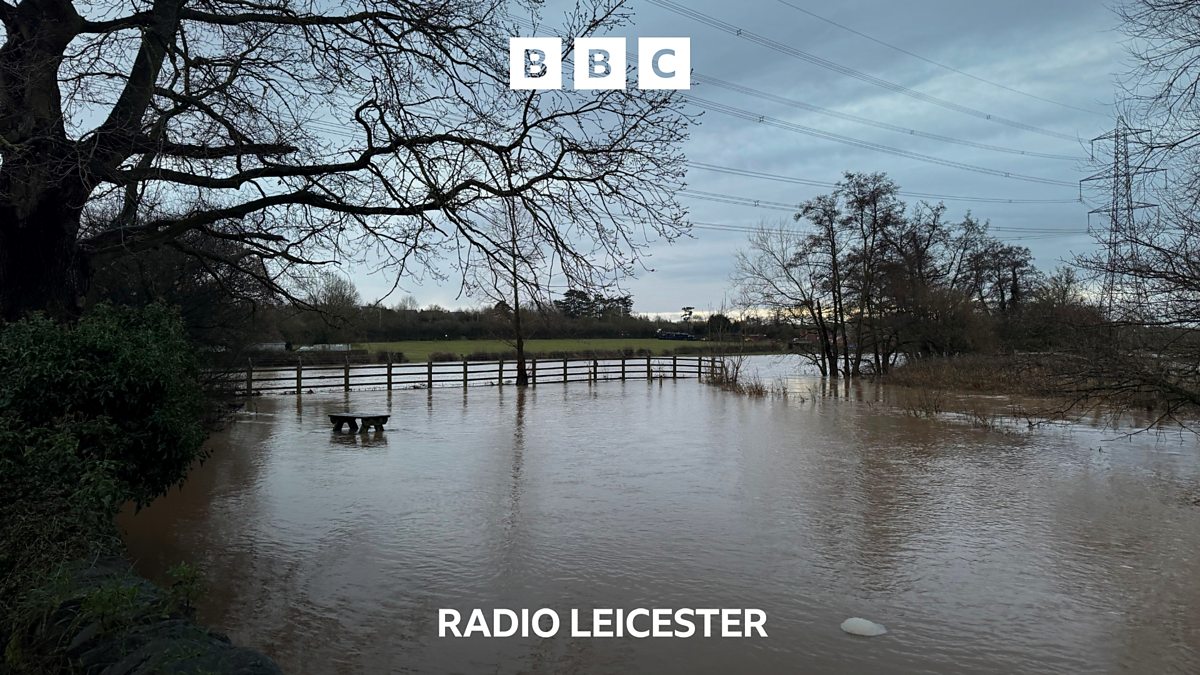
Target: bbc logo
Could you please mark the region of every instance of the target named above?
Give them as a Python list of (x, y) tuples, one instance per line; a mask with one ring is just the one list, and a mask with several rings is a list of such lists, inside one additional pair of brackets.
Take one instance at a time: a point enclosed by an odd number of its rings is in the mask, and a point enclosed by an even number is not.
[[(690, 90), (690, 37), (644, 37), (637, 40), (637, 87), (644, 90), (660, 89)], [(516, 90), (554, 90), (563, 88), (562, 59), (562, 42), (560, 38), (513, 37), (509, 39), (509, 64), (510, 88)], [(574, 39), (573, 82), (575, 90), (626, 88), (626, 39), (618, 37), (582, 37)]]

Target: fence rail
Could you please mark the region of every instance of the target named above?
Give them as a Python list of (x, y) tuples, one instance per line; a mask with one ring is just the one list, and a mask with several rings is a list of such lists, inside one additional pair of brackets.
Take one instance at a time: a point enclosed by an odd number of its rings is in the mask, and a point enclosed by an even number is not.
[[(516, 360), (481, 362), (464, 360), (459, 362), (393, 363), (364, 365), (347, 362), (340, 366), (306, 366), (300, 362), (292, 368), (269, 367), (257, 368), (249, 361), (242, 375), (230, 374), (233, 378), (244, 377), (236, 386), (242, 394), (270, 393), (301, 394), (323, 390), (386, 389), (416, 389), (440, 387), (500, 386), (514, 384), (517, 376)], [(600, 359), (526, 359), (526, 367), (530, 385), (557, 383), (669, 379), (700, 379), (720, 370), (719, 357), (672, 357), (635, 357)]]

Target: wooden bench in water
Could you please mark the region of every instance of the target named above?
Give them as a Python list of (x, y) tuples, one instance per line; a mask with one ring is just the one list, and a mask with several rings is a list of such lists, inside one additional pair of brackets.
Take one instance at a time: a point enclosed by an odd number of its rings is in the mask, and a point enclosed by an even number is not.
[(384, 414), (362, 413), (342, 413), (329, 415), (330, 422), (334, 425), (334, 432), (340, 432), (347, 423), (351, 432), (360, 431), (358, 420), (362, 421), (361, 431), (366, 433), (372, 426), (381, 431), (391, 416)]

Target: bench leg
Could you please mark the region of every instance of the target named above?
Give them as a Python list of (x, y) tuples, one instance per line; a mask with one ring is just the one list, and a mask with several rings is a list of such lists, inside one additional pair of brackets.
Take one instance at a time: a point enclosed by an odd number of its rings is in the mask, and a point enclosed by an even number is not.
[(351, 420), (349, 423), (349, 429), (351, 433), (359, 431), (359, 427), (357, 421)]
[(344, 421), (338, 421), (334, 426), (334, 431), (337, 432), (341, 432), (345, 423)]

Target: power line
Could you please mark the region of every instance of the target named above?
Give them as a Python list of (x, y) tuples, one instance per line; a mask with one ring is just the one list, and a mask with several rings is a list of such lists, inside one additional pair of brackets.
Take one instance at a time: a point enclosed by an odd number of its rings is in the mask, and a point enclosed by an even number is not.
[(1081, 157), (1069, 155), (1037, 152), (987, 144), (921, 131), (821, 107), (793, 99), (784, 97), (697, 73), (692, 76), (697, 82), (712, 85), (728, 90), (820, 114), (861, 124), (918, 137), (991, 151), (1045, 159), (1073, 161), (1081, 161)]
[(778, 2), (806, 15), (873, 42), (951, 72), (1000, 89), (1044, 102), (1085, 113), (1101, 116), (1101, 113), (1031, 93), (981, 77), (916, 53), (904, 48), (877, 38), (793, 4), (785, 0), (778, 0)]
[[(790, 131), (850, 145), (861, 148), (983, 174), (1043, 184), (1076, 187), (1076, 183), (1000, 170), (925, 155), (785, 121), (688, 95), (680, 97), (701, 107), (750, 121), (772, 125)], [(1047, 155), (942, 137), (938, 139), (990, 149), (1037, 157), (1069, 158), (1061, 155)], [(733, 89), (756, 93), (768, 98), (802, 106), (809, 105), (790, 99), (786, 99), (714, 78), (704, 77), (713, 84), (721, 83)], [(344, 129), (336, 128), (331, 124), (311, 120), (309, 124), (347, 138), (353, 136)], [(1022, 203), (1022, 200), (946, 197), (952, 200), (997, 203)], [(891, 127), (916, 135), (936, 136), (883, 123), (874, 123), (886, 128)], [(914, 193), (919, 198), (941, 198), (936, 196), (928, 197)]]
[[(696, 82), (708, 84), (747, 95), (802, 109), (819, 114), (904, 134), (944, 142), (997, 152), (1048, 159), (1072, 161), (1080, 161), (1081, 157), (1069, 155), (1029, 151), (975, 142), (922, 131), (834, 110), (765, 92), (693, 71), (692, 77)], [(532, 22), (518, 17), (512, 17), (515, 22), (535, 30), (539, 27)], [(633, 51), (627, 51), (627, 58), (632, 62), (636, 62), (637, 56)]]
[[(690, 167), (721, 173), (829, 189), (837, 189), (837, 183), (793, 177), (778, 174), (724, 166), (695, 161), (687, 161)], [(1063, 199), (1021, 199), (950, 195), (899, 190), (898, 194), (909, 197), (945, 201), (955, 201), (996, 204), (1057, 204), (1080, 203), (1079, 198)]]
[(887, 80), (882, 79), (801, 50), (668, 0), (647, 0), (649, 3), (717, 29), (739, 38), (849, 77), (943, 108), (1018, 129), (1064, 140), (1077, 141), (1077, 137), (1030, 125), (924, 93)]
[[(686, 189), (678, 192), (682, 196), (710, 201), (755, 208), (784, 211), (795, 213), (802, 209), (802, 205), (712, 192)], [(1087, 234), (1074, 229), (1064, 228), (1027, 228), (1011, 226), (989, 227), (989, 230), (998, 232), (1027, 233), (1032, 235), (1067, 234)]]
[[(794, 177), (778, 174), (724, 166), (698, 161), (687, 161), (688, 166), (698, 169), (726, 174), (827, 189), (837, 189), (838, 183)], [(1065, 199), (1023, 199), (954, 195), (901, 190), (897, 194), (911, 198), (931, 200), (991, 204), (1057, 204), (1080, 203), (1079, 198)], [(352, 136), (347, 131), (329, 123), (314, 121), (308, 123), (324, 132), (343, 137)], [(777, 203), (775, 204), (786, 206), (788, 210), (795, 210), (797, 205)]]
[(697, 190), (686, 189), (678, 192), (682, 196), (709, 201), (767, 209), (783, 211), (795, 213), (801, 210), (801, 204), (795, 204), (727, 195)]
[(861, 148), (977, 173), (1041, 184), (1076, 187), (1078, 183), (1029, 175), (974, 165), (917, 153), (837, 134), (774, 118), (689, 95), (680, 97), (702, 108), (750, 121), (777, 127), (794, 132)]
[[(689, 224), (691, 228), (696, 229), (720, 232), (741, 233), (754, 233), (762, 231), (793, 233), (804, 233), (800, 230), (780, 226), (760, 225), (745, 225), (725, 223), (711, 223), (691, 221)], [(1005, 241), (1036, 241), (1073, 238), (1083, 236), (1088, 236), (1088, 232), (1070, 232), (1072, 233), (1019, 236), (1009, 236), (1001, 237)]]
[[(1081, 203), (1079, 198), (1063, 199), (1023, 199), (953, 195), (903, 190), (897, 190), (899, 195), (918, 199), (988, 204), (1043, 205)], [(687, 165), (693, 168), (726, 174), (826, 189), (835, 189), (840, 186), (835, 182), (820, 181), (719, 165), (696, 161), (687, 161)], [(725, 202), (745, 205), (749, 202), (758, 202), (767, 207), (790, 212), (799, 211), (799, 204), (776, 202), (739, 197), (737, 202)], [(718, 199), (713, 194), (697, 190), (686, 190), (679, 193), (710, 201), (724, 201), (730, 197), (723, 195)], [(347, 135), (343, 132), (329, 125), (324, 130), (337, 135)], [(318, 127), (327, 126), (318, 123)]]
[[(745, 169), (742, 169), (695, 161), (687, 161), (690, 167), (721, 173), (827, 189), (837, 189), (837, 183), (807, 179)], [(1079, 203), (1079, 198), (1065, 199), (1022, 199), (953, 195), (901, 190), (897, 194), (911, 198), (945, 201), (956, 201), (970, 203), (1003, 204), (1056, 204)], [(331, 123), (314, 120), (308, 123), (326, 133), (347, 138), (353, 136), (347, 130)], [(796, 209), (797, 205), (776, 203), (777, 206), (783, 206), (790, 211)]]

